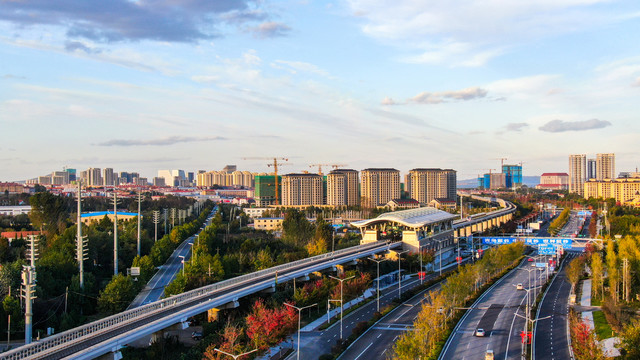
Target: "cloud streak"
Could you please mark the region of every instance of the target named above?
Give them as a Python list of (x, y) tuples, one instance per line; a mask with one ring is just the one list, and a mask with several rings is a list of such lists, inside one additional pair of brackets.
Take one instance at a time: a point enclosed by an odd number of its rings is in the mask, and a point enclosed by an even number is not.
[(173, 136), (164, 138), (144, 140), (118, 139), (111, 140), (96, 144), (99, 146), (162, 146), (171, 145), (179, 143), (184, 143), (199, 142), (212, 141), (229, 140), (226, 138), (218, 136), (210, 137), (195, 137)]
[(583, 131), (604, 128), (613, 125), (608, 121), (596, 119), (589, 119), (591, 120), (569, 122), (569, 121), (558, 120), (554, 120), (550, 121), (539, 128), (542, 131), (556, 133), (572, 131)]
[(433, 92), (423, 92), (408, 100), (411, 102), (421, 104), (439, 104), (449, 100), (456, 101), (467, 101), (486, 97), (487, 91), (478, 87), (473, 87), (455, 91)]
[(292, 28), (284, 24), (270, 21), (271, 22), (264, 22), (254, 27), (250, 27), (249, 29), (256, 37), (261, 38), (269, 38), (282, 37), (288, 35)]

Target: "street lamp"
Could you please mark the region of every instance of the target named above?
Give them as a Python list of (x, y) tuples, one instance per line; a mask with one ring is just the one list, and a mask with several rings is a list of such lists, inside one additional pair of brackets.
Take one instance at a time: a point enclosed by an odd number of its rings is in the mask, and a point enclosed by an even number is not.
[(214, 348), (214, 350), (224, 354), (230, 356), (235, 360), (242, 356), (247, 355), (254, 352), (258, 350), (259, 349), (250, 350), (252, 351), (247, 352), (237, 355), (231, 354), (216, 348)]
[(352, 276), (348, 278), (342, 279), (329, 275), (329, 277), (339, 281), (340, 283), (341, 296), (340, 297), (341, 308), (340, 327), (340, 338), (343, 339), (343, 282), (350, 279), (354, 278), (356, 276)]
[(377, 266), (377, 311), (380, 312), (380, 286), (379, 288), (380, 279), (379, 264), (382, 262), (387, 260), (388, 259), (384, 258), (380, 260), (373, 258), (368, 258), (371, 260), (375, 262), (376, 262)]
[(398, 259), (399, 272), (398, 275), (399, 284), (398, 291), (398, 298), (402, 297), (401, 296), (401, 255), (405, 253), (409, 252), (409, 250), (404, 250), (406, 251), (398, 252), (397, 251)]
[(299, 314), (298, 319), (298, 334), (297, 355), (297, 360), (301, 359), (300, 358), (300, 336), (301, 316), (301, 311), (304, 309), (312, 307), (317, 305), (317, 303), (303, 307), (297, 307), (293, 305), (286, 303), (283, 304), (287, 306), (288, 306), (297, 310), (298, 310)]
[(183, 260), (181, 260), (182, 266), (182, 273), (184, 277), (185, 267), (185, 256), (179, 255), (177, 256)]

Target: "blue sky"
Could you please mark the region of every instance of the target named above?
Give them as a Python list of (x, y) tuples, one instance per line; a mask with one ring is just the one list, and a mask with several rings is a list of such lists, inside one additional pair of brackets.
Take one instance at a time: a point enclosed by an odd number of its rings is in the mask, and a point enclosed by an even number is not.
[(285, 171), (309, 170), (312, 163), (340, 163), (356, 169), (387, 166), (405, 171), (417, 167), (445, 167), (457, 169), (460, 180), (500, 167), (498, 158), (507, 157), (507, 163), (523, 163), (525, 176), (550, 171), (566, 171), (569, 153), (616, 153), (617, 171), (632, 171), (639, 165), (640, 99), (640, 4), (636, 1), (594, 0), (452, 0), (448, 1), (350, 0), (341, 1), (151, 0), (128, 1), (27, 0), (0, 3), (0, 181), (22, 180), (63, 168), (112, 167), (118, 171), (138, 171), (151, 178), (160, 169), (210, 170), (236, 163), (241, 170), (267, 171), (266, 163), (242, 157), (270, 156), (289, 157), (291, 164)]

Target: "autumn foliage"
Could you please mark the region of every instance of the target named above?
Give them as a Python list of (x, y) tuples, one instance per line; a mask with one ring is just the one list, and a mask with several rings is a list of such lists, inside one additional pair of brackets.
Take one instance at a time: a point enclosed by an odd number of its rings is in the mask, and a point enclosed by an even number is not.
[(251, 313), (247, 316), (246, 321), (247, 328), (246, 331), (247, 335), (256, 348), (265, 349), (280, 342), (285, 336), (297, 329), (298, 313), (295, 309), (285, 306), (273, 309), (269, 309), (265, 304), (263, 300), (260, 299), (255, 302)]
[(576, 359), (581, 360), (599, 360), (605, 358), (604, 354), (597, 341), (595, 331), (591, 330), (588, 324), (584, 320), (579, 318), (578, 315), (572, 312), (570, 318), (571, 345)]

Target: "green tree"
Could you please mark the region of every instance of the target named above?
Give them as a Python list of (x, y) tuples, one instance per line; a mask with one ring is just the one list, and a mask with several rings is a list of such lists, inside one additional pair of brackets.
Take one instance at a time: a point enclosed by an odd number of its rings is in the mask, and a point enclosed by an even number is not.
[(155, 267), (152, 260), (150, 256), (146, 255), (141, 257), (137, 256), (133, 259), (132, 267), (140, 267), (140, 278), (139, 280), (145, 283), (150, 280), (153, 275), (155, 271)]
[(640, 359), (640, 347), (637, 345), (640, 344), (640, 320), (631, 320), (631, 322), (625, 326), (621, 342), (623, 351), (622, 351), (624, 359), (631, 359), (635, 360)]
[(606, 258), (608, 278), (608, 282), (611, 299), (612, 298), (616, 303), (618, 299), (618, 288), (620, 279), (620, 275), (618, 270), (619, 262), (617, 255), (615, 251), (615, 243), (610, 239), (607, 243), (607, 251)]
[(283, 230), (282, 239), (286, 242), (293, 244), (296, 246), (301, 245), (306, 245), (309, 240), (311, 239), (313, 231), (313, 227), (305, 217), (305, 213), (295, 209), (289, 209), (285, 214), (282, 226)]
[(572, 286), (571, 291), (574, 292), (575, 287), (580, 278), (583, 273), (584, 269), (584, 260), (581, 256), (572, 260), (569, 265), (567, 269), (567, 278)]
[(131, 277), (120, 274), (114, 276), (101, 293), (98, 299), (98, 307), (100, 311), (108, 313), (114, 313), (123, 311), (136, 296), (136, 291), (135, 286)]
[(30, 204), (32, 208), (29, 216), (35, 228), (41, 228), (50, 236), (61, 233), (66, 228), (69, 215), (64, 205), (64, 200), (60, 197), (47, 192), (43, 192), (34, 194), (29, 200)]

